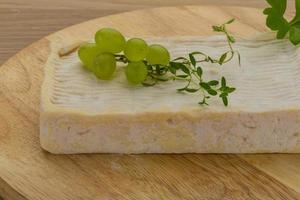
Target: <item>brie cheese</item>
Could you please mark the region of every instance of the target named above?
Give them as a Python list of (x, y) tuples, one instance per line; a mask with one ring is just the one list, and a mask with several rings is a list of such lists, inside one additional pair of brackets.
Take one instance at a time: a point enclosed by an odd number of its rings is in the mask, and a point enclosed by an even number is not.
[[(229, 96), (229, 106), (225, 107), (218, 97), (210, 99), (210, 105), (205, 107), (197, 105), (201, 98), (200, 93), (180, 93), (175, 90), (181, 87), (186, 83), (179, 81), (169, 81), (158, 84), (153, 87), (133, 86), (128, 84), (122, 66), (118, 67), (113, 79), (109, 81), (98, 80), (94, 75), (83, 68), (76, 53), (61, 58), (55, 54), (51, 55), (45, 69), (45, 78), (42, 88), (40, 126), (40, 134), (41, 146), (49, 152), (62, 154), (79, 153), (237, 153), (300, 152), (300, 63), (299, 50), (286, 40), (273, 40), (267, 34), (263, 36), (249, 39), (240, 39), (234, 44), (234, 48), (240, 52), (242, 65), (238, 67), (238, 60), (234, 59), (223, 66), (208, 64), (204, 65), (204, 79), (219, 79), (224, 75), (229, 85), (235, 87), (236, 91)], [(194, 51), (201, 51), (218, 58), (228, 48), (224, 37), (218, 36), (211, 37), (190, 37), (151, 39), (147, 40), (149, 44), (154, 43), (162, 44), (169, 49), (172, 57), (185, 56)]]

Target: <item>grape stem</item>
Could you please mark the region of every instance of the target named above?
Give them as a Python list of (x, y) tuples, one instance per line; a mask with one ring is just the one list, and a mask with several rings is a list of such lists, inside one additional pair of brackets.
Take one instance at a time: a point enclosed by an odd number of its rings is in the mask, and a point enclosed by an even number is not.
[(126, 59), (125, 55), (116, 54), (114, 55), (117, 62), (120, 62), (125, 64), (129, 62), (127, 58)]

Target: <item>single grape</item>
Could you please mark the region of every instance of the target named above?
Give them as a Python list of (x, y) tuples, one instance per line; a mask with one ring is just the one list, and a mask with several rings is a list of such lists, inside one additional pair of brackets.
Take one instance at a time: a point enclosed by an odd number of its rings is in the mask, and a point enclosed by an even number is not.
[(81, 45), (78, 51), (78, 55), (81, 61), (85, 67), (87, 69), (91, 71), (93, 70), (94, 61), (95, 57), (101, 53), (101, 50), (99, 46), (94, 43), (86, 43), (82, 45)]
[(97, 55), (94, 61), (94, 67), (93, 71), (94, 73), (98, 78), (106, 80), (111, 78), (113, 74), (116, 69), (116, 60), (113, 54), (109, 53), (104, 53)]
[(125, 46), (124, 53), (124, 54), (128, 60), (136, 62), (136, 61), (140, 61), (144, 59), (145, 58), (147, 54), (148, 46), (146, 42), (142, 39), (138, 38), (133, 38), (129, 40), (128, 40)]
[(148, 73), (146, 65), (142, 62), (130, 62), (126, 67), (126, 71), (125, 71), (127, 79), (130, 83), (137, 84), (139, 84), (143, 82), (146, 78)]
[(114, 29), (110, 28), (103, 28), (96, 32), (95, 36), (95, 40), (98, 45), (106, 52), (111, 53), (118, 53), (124, 50), (124, 49), (126, 42), (124, 36), (118, 31)]
[(170, 55), (167, 49), (161, 45), (155, 44), (148, 46), (148, 52), (146, 58), (149, 64), (153, 65), (158, 64), (163, 65), (167, 65), (169, 63), (170, 59)]

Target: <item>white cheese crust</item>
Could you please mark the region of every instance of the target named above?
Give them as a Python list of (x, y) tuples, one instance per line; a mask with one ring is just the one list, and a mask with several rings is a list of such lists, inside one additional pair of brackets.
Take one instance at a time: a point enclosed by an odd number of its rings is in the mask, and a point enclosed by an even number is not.
[[(242, 66), (235, 60), (221, 67), (213, 65), (203, 65), (206, 79), (226, 77), (228, 84), (238, 88), (230, 97), (229, 107), (224, 107), (218, 98), (211, 99), (209, 107), (202, 107), (197, 104), (201, 99), (200, 94), (186, 94), (176, 92), (176, 88), (183, 86), (185, 82), (175, 81), (164, 82), (153, 87), (132, 86), (127, 83), (122, 67), (119, 67), (112, 81), (100, 81), (92, 74), (83, 69), (75, 53), (65, 57), (61, 58), (54, 52), (49, 59), (45, 71), (45, 79), (42, 87), (40, 129), (41, 146), (46, 150), (53, 153), (67, 154), (72, 153), (262, 153), (281, 152), (300, 153), (300, 63), (298, 50), (286, 40), (272, 40), (267, 34), (257, 38), (247, 39), (239, 39), (234, 46), (241, 54)], [(165, 45), (171, 52), (172, 57), (184, 56), (193, 51), (202, 51), (216, 57), (227, 50), (226, 40), (220, 36), (211, 37), (192, 37), (149, 39), (149, 43), (159, 43)]]

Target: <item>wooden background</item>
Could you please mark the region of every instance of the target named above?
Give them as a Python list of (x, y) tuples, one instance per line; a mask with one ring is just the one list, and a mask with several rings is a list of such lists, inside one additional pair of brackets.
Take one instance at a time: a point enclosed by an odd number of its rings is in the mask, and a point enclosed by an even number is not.
[[(171, 6), (188, 4), (189, 5), (233, 5), (263, 8), (267, 5), (264, 0), (84, 0), (4, 0), (0, 0), (0, 65), (6, 61), (10, 57), (23, 48), (33, 42), (51, 33), (68, 26), (74, 24), (90, 19), (121, 12), (139, 9), (149, 8), (163, 6)], [(265, 162), (276, 159), (280, 162), (280, 157), (284, 155), (274, 157), (270, 156), (270, 158), (265, 157), (261, 157), (262, 161)], [(298, 175), (294, 177), (285, 176), (290, 179), (297, 181), (300, 175)], [(292, 12), (291, 4), (294, 2), (289, 0), (289, 12)], [(286, 171), (275, 168), (275, 173), (282, 171)], [(295, 164), (299, 161), (298, 160), (291, 162)], [(251, 156), (249, 158), (251, 161)]]
[[(89, 19), (126, 11), (163, 6), (188, 5), (236, 5), (262, 8), (267, 5), (265, 0), (0, 0), (0, 65), (6, 61), (10, 57), (23, 48), (33, 42), (51, 33), (70, 25), (85, 21)], [(288, 0), (290, 5), (295, 0)]]

